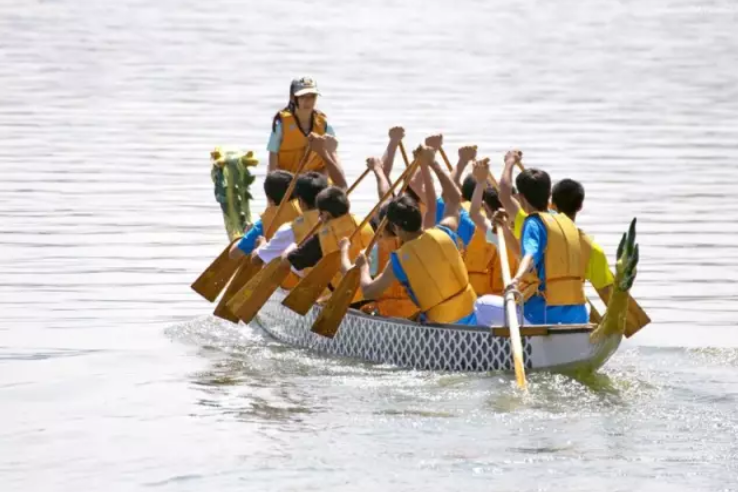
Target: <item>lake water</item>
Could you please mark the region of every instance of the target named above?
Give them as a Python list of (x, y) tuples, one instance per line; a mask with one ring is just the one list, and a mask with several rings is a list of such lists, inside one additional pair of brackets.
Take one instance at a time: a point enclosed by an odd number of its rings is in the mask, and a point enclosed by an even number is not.
[[(738, 84), (738, 7), (730, 0), (695, 2), (676, 0), (557, 2), (328, 1), (324, 2), (3, 0), (0, 10), (0, 490), (302, 491), (307, 490), (723, 491), (738, 490), (738, 334)], [(209, 150), (218, 144), (237, 144), (257, 152), (263, 177), (271, 115), (285, 104), (290, 80), (304, 73), (316, 77), (323, 93), (319, 105), (334, 125), (350, 182), (362, 171), (365, 157), (383, 152), (389, 126), (405, 125), (410, 146), (431, 132), (444, 132), (449, 155), (463, 144), (478, 144), (500, 170), (505, 149), (522, 148), (526, 164), (583, 181), (588, 195), (579, 221), (613, 256), (618, 239), (636, 215), (642, 259), (633, 293), (654, 322), (626, 343), (598, 375), (585, 382), (547, 374), (532, 374), (529, 395), (519, 395), (510, 376), (414, 372), (327, 359), (274, 342), (256, 329), (219, 322), (209, 315), (212, 307), (188, 287), (225, 245), (226, 237), (209, 176)], [(356, 193), (355, 208), (366, 212), (375, 197), (375, 184), (367, 180)], [(254, 187), (256, 212), (264, 203), (259, 180)]]

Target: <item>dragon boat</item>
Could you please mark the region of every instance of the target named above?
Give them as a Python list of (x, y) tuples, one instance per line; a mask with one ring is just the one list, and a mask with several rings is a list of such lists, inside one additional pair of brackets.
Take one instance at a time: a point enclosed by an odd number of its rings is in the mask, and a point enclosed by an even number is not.
[[(506, 326), (481, 327), (455, 325), (425, 324), (404, 319), (369, 314), (357, 309), (349, 309), (333, 338), (327, 338), (310, 331), (323, 306), (316, 303), (304, 317), (281, 304), (289, 292), (279, 287), (254, 318), (254, 324), (281, 343), (327, 355), (411, 369), (446, 371), (513, 371), (509, 330)], [(604, 316), (593, 316), (588, 324), (566, 325), (524, 325), (520, 327), (524, 365), (527, 371), (543, 371), (567, 373), (593, 372), (602, 367), (617, 350), (627, 331), (633, 332), (630, 325), (640, 309), (629, 294), (635, 278), (638, 261), (638, 247), (635, 242), (635, 218), (618, 246), (614, 286)], [(213, 180), (216, 185), (216, 198), (221, 204), (228, 234), (233, 237), (233, 232), (250, 218), (245, 204), (238, 210), (230, 204), (236, 202), (235, 195), (242, 195), (237, 203), (247, 204), (250, 197), (247, 190), (251, 180), (248, 175), (239, 187), (214, 171)], [(244, 155), (237, 155), (225, 162), (232, 166)], [(650, 321), (646, 316), (635, 331)], [(241, 164), (241, 173), (247, 167)]]

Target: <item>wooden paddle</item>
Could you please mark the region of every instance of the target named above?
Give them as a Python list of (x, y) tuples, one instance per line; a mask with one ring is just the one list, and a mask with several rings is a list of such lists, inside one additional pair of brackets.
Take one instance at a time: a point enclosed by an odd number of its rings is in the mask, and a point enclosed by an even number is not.
[[(227, 308), (234, 295), (260, 270), (261, 265), (255, 264), (251, 261), (251, 254), (248, 254), (245, 259), (242, 259), (240, 266), (229, 284), (227, 289), (215, 309), (213, 313), (216, 316), (234, 323), (238, 323), (238, 317)], [(310, 152), (310, 147), (308, 146), (289, 185), (278, 206), (277, 211), (264, 233), (264, 237), (269, 238), (276, 232), (278, 221), (290, 201), (300, 174), (303, 170), (307, 163)]]
[[(521, 389), (525, 389), (527, 385), (524, 366), (522, 345), (519, 322), (517, 312), (517, 307), (514, 295), (511, 291), (506, 291), (504, 294), (506, 318), (510, 333), (510, 340), (513, 362), (517, 383)], [(506, 287), (510, 284), (511, 278), (504, 232), (501, 227), (496, 227), (499, 245), (498, 249), (501, 263), (503, 282)]]
[[(243, 259), (230, 259), (230, 250), (235, 243), (240, 241), (241, 237), (233, 240), (196, 280), (191, 286), (193, 290), (212, 303), (215, 300), (239, 267), (243, 264)], [(308, 159), (310, 152), (310, 148), (308, 145), (298, 167), (298, 171), (295, 176), (301, 171)], [(215, 310), (220, 310), (218, 306)]]
[[(300, 282), (281, 303), (298, 314), (304, 315), (308, 313), (340, 268), (340, 251), (335, 251), (324, 255), (315, 267)], [(404, 180), (409, 180), (420, 161), (416, 160), (414, 164), (404, 170), (400, 176), (352, 234), (350, 240), (354, 239), (386, 200), (391, 196), (397, 186)]]
[[(354, 265), (344, 276), (336, 289), (312, 326), (311, 331), (325, 337), (330, 338), (334, 337), (343, 319), (349, 308), (351, 303), (360, 287), (361, 271), (360, 267)], [(381, 222), (374, 235), (365, 250), (367, 255), (369, 254), (379, 238), (387, 223), (386, 215)]]
[[(279, 258), (275, 258), (244, 284), (235, 294), (227, 306), (230, 311), (235, 314), (237, 318), (247, 323), (251, 321), (258, 311), (285, 279), (291, 269), (289, 261)], [(367, 169), (357, 179), (347, 191), (347, 195), (357, 188), (360, 183), (369, 173), (371, 169)], [(317, 222), (299, 244), (298, 247), (305, 243), (321, 226), (321, 222)]]
[[(334, 337), (360, 286), (361, 270), (358, 266), (353, 266), (344, 276), (338, 286), (312, 326), (311, 331), (325, 337), (330, 338)], [(382, 232), (386, 226), (388, 220), (386, 216), (382, 220), (365, 250), (366, 254), (369, 255), (377, 241), (381, 236)], [(400, 196), (409, 185), (412, 174), (408, 174), (408, 176), (399, 192)], [(417, 163), (413, 166), (417, 168)]]
[[(286, 259), (277, 257), (256, 273), (236, 294), (227, 307), (244, 323), (249, 323), (285, 279), (291, 270), (291, 263)], [(308, 240), (318, 229), (322, 224), (318, 221), (299, 244), (298, 247)]]
[(193, 290), (212, 303), (216, 299), (240, 264), (243, 259), (230, 259), (230, 248), (242, 238), (240, 236), (232, 241), (196, 280), (191, 286)]

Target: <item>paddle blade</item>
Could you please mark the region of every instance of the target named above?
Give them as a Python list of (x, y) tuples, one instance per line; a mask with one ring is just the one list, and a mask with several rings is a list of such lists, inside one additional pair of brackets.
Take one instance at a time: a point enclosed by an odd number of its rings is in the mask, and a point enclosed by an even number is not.
[(332, 295), (327, 305), (325, 306), (312, 326), (311, 331), (325, 337), (332, 338), (334, 337), (346, 313), (360, 286), (360, 277), (361, 273), (359, 268), (354, 267), (345, 275), (337, 288)]
[(224, 294), (221, 298), (213, 313), (217, 317), (230, 321), (237, 324), (239, 319), (227, 306), (238, 292), (260, 269), (262, 265), (254, 265), (247, 257), (231, 280)]
[(240, 290), (236, 294), (231, 302), (226, 306), (241, 320), (245, 323), (249, 323), (280, 285), (290, 272), (290, 263), (279, 258), (276, 258), (263, 268)]
[(222, 251), (221, 253), (211, 264), (195, 281), (191, 286), (193, 290), (212, 303), (221, 292), (240, 264), (241, 259), (231, 259), (229, 255), (230, 249), (235, 242), (241, 239), (237, 238)]
[(307, 276), (302, 279), (283, 301), (282, 304), (291, 310), (299, 314), (303, 315), (307, 314), (323, 292), (328, 286), (335, 275), (339, 271), (341, 259), (340, 252), (336, 251), (323, 257), (312, 269)]

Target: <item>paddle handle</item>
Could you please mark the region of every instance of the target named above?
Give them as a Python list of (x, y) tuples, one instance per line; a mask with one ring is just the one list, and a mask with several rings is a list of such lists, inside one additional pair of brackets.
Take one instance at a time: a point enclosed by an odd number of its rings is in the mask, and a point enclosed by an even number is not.
[[(504, 295), (507, 318), (510, 334), (510, 339), (513, 362), (517, 383), (521, 389), (525, 389), (527, 385), (523, 360), (523, 354), (519, 323), (517, 313), (517, 308), (514, 296), (512, 292), (506, 292)], [(500, 257), (503, 281), (504, 285), (507, 286), (511, 283), (511, 277), (505, 238), (503, 227), (497, 227), (496, 230), (499, 245), (498, 249)]]
[(447, 168), (450, 173), (453, 173), (453, 167), (450, 162), (447, 155), (442, 147), (439, 148), (439, 153), (440, 153), (445, 164)]
[(287, 190), (281, 200), (274, 218), (265, 231), (265, 237), (270, 237), (275, 232), (275, 228), (279, 218), (287, 203), (291, 200), (291, 196), (295, 188), (298, 177), (306, 165), (311, 151), (309, 144), (308, 145), (295, 172)]
[(410, 167), (406, 168), (394, 183), (390, 187), (390, 188), (378, 202), (351, 235), (349, 239), (351, 241), (355, 238), (371, 219), (385, 201), (389, 198), (400, 183), (403, 182), (403, 186), (400, 191), (399, 194), (405, 191), (405, 190), (409, 184), (410, 177), (420, 164), (420, 160), (416, 160)]
[(348, 189), (346, 193), (349, 195), (355, 190), (363, 179), (371, 172), (371, 168), (367, 168), (357, 179)]
[(399, 146), (402, 156), (406, 168), (410, 166), (410, 162), (404, 145), (402, 141), (400, 141)]

